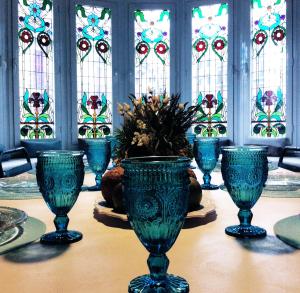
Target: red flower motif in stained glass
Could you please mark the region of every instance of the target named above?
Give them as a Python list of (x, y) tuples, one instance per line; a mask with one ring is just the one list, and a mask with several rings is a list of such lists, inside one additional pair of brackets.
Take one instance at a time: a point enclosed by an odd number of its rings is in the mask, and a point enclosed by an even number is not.
[(98, 106), (101, 106), (101, 102), (98, 96), (91, 96), (87, 102), (88, 107), (89, 106), (91, 105), (91, 109), (98, 109)]
[(98, 50), (102, 53), (106, 53), (109, 49), (106, 43), (104, 42), (99, 42), (97, 46)]
[(143, 55), (147, 53), (148, 52), (148, 48), (146, 44), (140, 44), (137, 49), (137, 50), (139, 54), (143, 54)]
[(85, 51), (89, 50), (89, 45), (88, 41), (84, 40), (81, 40), (78, 46), (81, 51)]
[(265, 42), (266, 36), (264, 33), (258, 33), (255, 38), (255, 43), (259, 45), (263, 44)]
[(40, 107), (40, 104), (44, 104), (44, 100), (42, 96), (41, 96), (39, 92), (33, 92), (31, 96), (28, 101), (29, 103), (33, 103), (33, 107), (38, 108)]
[(216, 50), (220, 50), (224, 49), (225, 45), (225, 42), (221, 39), (219, 39), (214, 42), (214, 47)]
[(32, 36), (28, 31), (24, 30), (24, 32), (23, 30), (20, 36), (20, 40), (21, 38), (22, 42), (27, 43), (31, 43), (33, 39), (32, 40)]
[(264, 105), (271, 106), (277, 101), (277, 95), (276, 97), (273, 91), (266, 91), (263, 96), (262, 98), (262, 102), (266, 104)]
[(284, 39), (285, 35), (285, 33), (283, 29), (279, 28), (277, 30), (276, 28), (274, 32), (273, 33), (273, 39), (277, 41), (282, 41)]
[(159, 54), (165, 54), (167, 51), (167, 47), (163, 44), (159, 44), (156, 48), (156, 52)]
[(43, 33), (41, 34), (40, 34), (39, 38), (38, 36), (40, 43), (44, 46), (49, 46), (50, 44), (50, 38), (47, 34)]
[(203, 100), (202, 103), (202, 104), (207, 106), (205, 107), (209, 109), (214, 107), (214, 105), (217, 105), (217, 101), (215, 97), (213, 97), (215, 96), (211, 94), (207, 94)]
[(198, 52), (202, 52), (206, 50), (206, 43), (204, 41), (200, 40), (196, 45), (196, 49)]

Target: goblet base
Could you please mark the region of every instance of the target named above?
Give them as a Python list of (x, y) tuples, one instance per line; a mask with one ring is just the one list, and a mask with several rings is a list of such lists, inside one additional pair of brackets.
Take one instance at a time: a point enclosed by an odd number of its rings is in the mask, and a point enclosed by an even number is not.
[(101, 186), (98, 186), (97, 185), (93, 186), (87, 187), (87, 190), (90, 191), (101, 191)]
[(225, 233), (228, 235), (240, 238), (262, 238), (266, 236), (266, 230), (257, 226), (253, 226), (251, 225), (247, 226), (237, 225), (233, 225), (235, 226), (230, 226), (226, 228), (225, 229)]
[(45, 234), (41, 237), (40, 242), (44, 244), (64, 244), (73, 243), (78, 241), (82, 239), (82, 233), (81, 233), (77, 231), (67, 230), (65, 231), (60, 232), (58, 231), (52, 232)]
[(128, 290), (129, 293), (137, 293), (141, 292), (146, 293), (180, 293), (189, 292), (189, 286), (186, 280), (178, 276), (175, 276), (171, 274), (167, 274), (165, 279), (159, 281), (157, 280), (153, 280), (150, 275), (146, 275), (140, 276), (132, 280), (129, 285)]
[(208, 184), (202, 184), (201, 186), (202, 190), (215, 190), (219, 189), (219, 186), (218, 185)]

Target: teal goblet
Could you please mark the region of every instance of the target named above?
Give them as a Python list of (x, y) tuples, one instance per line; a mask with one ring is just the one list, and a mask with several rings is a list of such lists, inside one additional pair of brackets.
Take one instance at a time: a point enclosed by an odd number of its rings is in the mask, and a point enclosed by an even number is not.
[(105, 138), (99, 138), (97, 139), (85, 139), (85, 151), (87, 158), (88, 163), (91, 169), (96, 175), (95, 179), (96, 185), (88, 188), (89, 191), (97, 191), (101, 190), (101, 186), (102, 176), (106, 170), (108, 166), (110, 160), (111, 152), (110, 141)]
[(190, 132), (186, 133), (186, 138), (191, 146), (193, 147), (194, 143), (194, 141), (196, 138), (196, 134), (192, 133), (188, 133)]
[(210, 174), (216, 166), (218, 159), (220, 151), (219, 146), (219, 139), (210, 137), (199, 137), (194, 140), (194, 153), (195, 159), (200, 170), (202, 171), (204, 184), (200, 185), (203, 190), (214, 190), (219, 188), (219, 186), (211, 184), (211, 176)]
[(116, 137), (112, 135), (108, 135), (107, 137), (106, 135), (106, 138), (109, 142), (110, 140), (111, 149), (111, 153), (112, 167), (108, 168), (108, 170), (109, 170), (113, 169), (116, 165), (114, 161), (114, 158), (115, 160), (117, 156), (116, 151), (117, 143), (117, 139)]
[(226, 147), (222, 148), (222, 158), (221, 169), (225, 187), (226, 187), (232, 199), (239, 209), (238, 217), (240, 221), (240, 225), (236, 225), (225, 228), (225, 231), (227, 235), (239, 237), (253, 237), (257, 238), (266, 236), (266, 230), (256, 226), (252, 226), (251, 221), (253, 216), (251, 209), (260, 197), (268, 175), (268, 170), (267, 149), (264, 147), (254, 147), (249, 146), (245, 147)]
[(84, 170), (83, 157), (84, 153), (79, 151), (47, 151), (43, 152), (38, 152), (37, 157), (36, 175), (39, 188), (45, 201), (51, 210), (56, 216), (54, 220), (56, 231), (43, 235), (40, 241), (47, 244), (72, 243), (82, 239), (82, 233), (75, 231), (67, 230), (69, 219), (67, 215), (75, 203), (81, 190), (81, 188), (84, 178)]
[(128, 292), (138, 293), (139, 292), (189, 292), (189, 285), (183, 278), (176, 276), (167, 274), (169, 262), (166, 253), (174, 243), (183, 225), (187, 213), (189, 190), (189, 178), (187, 170), (190, 164), (190, 160), (182, 157), (141, 157), (122, 160), (122, 166), (124, 169), (124, 195), (128, 219), (138, 238), (150, 253), (147, 263), (151, 274), (141, 276), (134, 279), (130, 282)]

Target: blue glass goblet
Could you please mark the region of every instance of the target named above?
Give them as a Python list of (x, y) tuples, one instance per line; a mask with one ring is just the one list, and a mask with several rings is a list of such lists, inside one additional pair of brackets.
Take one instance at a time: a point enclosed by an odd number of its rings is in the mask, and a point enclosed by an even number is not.
[(54, 220), (56, 231), (43, 235), (40, 240), (42, 243), (51, 244), (70, 243), (78, 241), (82, 239), (82, 233), (75, 231), (67, 230), (69, 219), (67, 215), (75, 203), (81, 190), (81, 188), (84, 178), (84, 170), (83, 157), (84, 153), (79, 151), (46, 151), (44, 152), (38, 152), (37, 157), (36, 175), (39, 188), (47, 205), (56, 216)]
[[(191, 146), (192, 150), (193, 149), (194, 143), (195, 137), (196, 139), (196, 134), (189, 132), (186, 133), (186, 138)], [(195, 165), (191, 163), (190, 169), (196, 169), (196, 166)]]
[(219, 186), (211, 184), (211, 176), (210, 174), (216, 166), (218, 159), (220, 151), (219, 144), (219, 139), (210, 137), (199, 137), (194, 140), (194, 153), (195, 159), (199, 168), (202, 172), (204, 174), (203, 177), (204, 184), (200, 185), (203, 190), (214, 190), (219, 188)]
[(151, 274), (141, 276), (134, 279), (130, 282), (128, 292), (189, 292), (189, 285), (183, 278), (176, 276), (167, 274), (169, 262), (166, 253), (174, 243), (178, 236), (184, 222), (188, 207), (189, 185), (189, 180), (187, 169), (190, 164), (190, 160), (182, 157), (141, 157), (122, 160), (122, 166), (124, 169), (124, 196), (127, 209), (127, 213), (128, 219), (138, 238), (150, 253), (147, 263)]
[(267, 149), (264, 147), (254, 147), (249, 146), (245, 147), (226, 147), (222, 148), (222, 157), (221, 170), (224, 183), (232, 199), (239, 209), (238, 217), (240, 221), (240, 225), (230, 226), (225, 229), (226, 234), (238, 237), (252, 237), (257, 238), (266, 236), (266, 230), (256, 226), (252, 226), (251, 221), (253, 216), (251, 209), (260, 197), (268, 175), (268, 170)]
[(108, 166), (110, 160), (111, 152), (110, 141), (105, 138), (99, 138), (95, 139), (85, 139), (85, 151), (87, 158), (88, 163), (91, 169), (96, 175), (95, 179), (96, 183), (96, 185), (88, 188), (89, 191), (97, 191), (101, 190), (101, 186), (102, 176), (106, 170)]
[(108, 168), (108, 170), (113, 169), (116, 165), (114, 161), (114, 160), (117, 156), (116, 153), (117, 141), (116, 137), (112, 135), (108, 135), (107, 137), (106, 135), (106, 138), (109, 142), (110, 140), (111, 148), (111, 155), (112, 163), (112, 167)]
[(188, 132), (187, 134), (186, 132), (186, 138), (188, 141), (190, 145), (191, 143), (192, 148), (194, 144), (194, 140), (196, 139), (196, 134)]

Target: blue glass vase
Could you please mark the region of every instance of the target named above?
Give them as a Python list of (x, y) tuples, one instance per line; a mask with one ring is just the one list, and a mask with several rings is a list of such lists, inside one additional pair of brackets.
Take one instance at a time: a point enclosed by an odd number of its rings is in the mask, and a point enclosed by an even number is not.
[(89, 191), (97, 191), (101, 190), (101, 186), (102, 176), (106, 170), (108, 166), (110, 160), (111, 152), (110, 141), (105, 138), (98, 138), (96, 139), (85, 139), (85, 151), (87, 158), (88, 163), (91, 169), (96, 175), (95, 179), (96, 185), (88, 188)]
[(134, 279), (130, 282), (128, 292), (189, 292), (189, 285), (183, 278), (176, 276), (167, 274), (169, 262), (166, 253), (175, 242), (184, 222), (188, 207), (189, 185), (189, 180), (187, 169), (190, 164), (190, 160), (182, 157), (141, 157), (122, 160), (122, 166), (124, 169), (124, 197), (127, 210), (128, 219), (131, 225), (139, 239), (150, 254), (147, 262), (151, 274), (141, 276)]
[(219, 188), (219, 186), (211, 184), (211, 176), (210, 174), (216, 166), (218, 159), (220, 151), (219, 144), (219, 139), (210, 137), (197, 137), (194, 141), (194, 153), (195, 159), (200, 170), (202, 171), (204, 184), (200, 185), (203, 190), (214, 190)]
[(239, 209), (238, 217), (240, 221), (240, 225), (236, 225), (225, 228), (225, 231), (227, 235), (239, 237), (253, 237), (257, 238), (266, 236), (266, 230), (256, 226), (252, 226), (251, 221), (253, 216), (251, 209), (260, 197), (268, 175), (268, 170), (267, 149), (264, 147), (254, 147), (248, 146), (246, 147), (226, 147), (222, 148), (222, 157), (221, 168), (224, 184), (232, 199)]
[(41, 237), (41, 243), (51, 244), (70, 243), (78, 241), (82, 239), (82, 233), (75, 231), (67, 230), (69, 219), (67, 215), (75, 203), (81, 190), (84, 178), (84, 173), (83, 152), (75, 151), (47, 151), (43, 152), (38, 152), (37, 157), (36, 175), (39, 188), (47, 205), (56, 216), (54, 222), (57, 231), (46, 234)]

